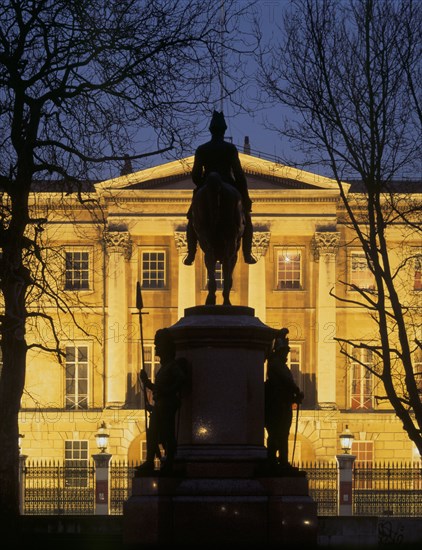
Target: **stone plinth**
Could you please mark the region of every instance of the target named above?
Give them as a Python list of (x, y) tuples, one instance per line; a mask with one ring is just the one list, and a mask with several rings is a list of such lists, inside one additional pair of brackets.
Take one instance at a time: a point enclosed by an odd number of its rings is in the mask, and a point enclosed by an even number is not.
[(317, 528), (316, 503), (309, 497), (306, 477), (300, 475), (296, 477), (240, 478), (168, 478), (156, 477), (134, 478), (131, 497), (124, 505), (124, 544), (141, 544), (158, 545), (174, 543), (203, 545), (225, 543), (245, 545), (280, 544), (312, 544), (316, 542)]
[(232, 306), (201, 306), (185, 310), (185, 316), (170, 328), (175, 341), (178, 356), (186, 357), (190, 363), (189, 382), (182, 395), (182, 404), (177, 422), (178, 446), (174, 471), (171, 477), (161, 475), (134, 478), (131, 496), (124, 506), (124, 542), (128, 544), (143, 544), (160, 545), (166, 543), (199, 544), (315, 543), (317, 526), (316, 505), (309, 495), (305, 473), (293, 470), (276, 477), (269, 476), (266, 470), (266, 449), (264, 445), (264, 361), (275, 331), (256, 318), (252, 308)]
[(177, 354), (186, 357), (191, 364), (190, 383), (182, 396), (182, 402), (178, 424), (178, 447), (177, 458), (188, 464), (202, 462), (254, 462), (258, 459), (265, 459), (266, 453), (264, 445), (264, 365), (266, 352), (275, 332), (256, 318), (252, 308), (231, 306), (200, 306), (185, 310), (185, 316), (171, 327), (177, 348)]

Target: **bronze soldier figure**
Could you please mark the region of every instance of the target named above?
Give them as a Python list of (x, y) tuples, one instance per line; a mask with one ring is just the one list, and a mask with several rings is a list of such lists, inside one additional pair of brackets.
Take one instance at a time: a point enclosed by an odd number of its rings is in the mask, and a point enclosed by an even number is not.
[(183, 358), (175, 358), (175, 346), (169, 329), (161, 329), (156, 332), (155, 339), (155, 345), (156, 355), (160, 357), (160, 367), (153, 383), (149, 378), (145, 370), (141, 369), (140, 378), (142, 383), (153, 392), (154, 403), (151, 410), (150, 421), (147, 433), (147, 452), (146, 461), (137, 468), (138, 473), (149, 474), (154, 471), (154, 460), (161, 444), (165, 453), (160, 471), (168, 472), (172, 470), (177, 447), (176, 422), (176, 414), (180, 404), (180, 392), (187, 376), (186, 371), (187, 361)]
[(293, 377), (287, 363), (287, 357), (290, 350), (288, 337), (288, 329), (284, 328), (279, 331), (275, 341), (274, 346), (269, 355), (267, 363), (267, 379), (265, 383), (265, 427), (267, 431), (267, 455), (270, 468), (287, 468), (291, 467), (288, 460), (288, 438), (293, 416), (292, 405), (301, 403), (304, 397), (303, 393), (294, 381)]

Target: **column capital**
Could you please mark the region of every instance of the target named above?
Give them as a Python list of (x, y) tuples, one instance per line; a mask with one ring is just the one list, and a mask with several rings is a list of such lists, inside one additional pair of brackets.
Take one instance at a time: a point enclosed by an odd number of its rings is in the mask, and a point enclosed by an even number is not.
[(128, 261), (131, 257), (132, 247), (132, 242), (130, 238), (130, 233), (127, 231), (115, 231), (105, 230), (103, 234), (104, 240), (106, 244), (108, 253), (119, 253), (123, 254), (124, 258)]
[(262, 230), (255, 230), (255, 228), (253, 232), (252, 251), (254, 256), (258, 259), (265, 256), (268, 249), (271, 234), (270, 231)]
[(318, 409), (323, 410), (338, 410), (337, 404), (334, 402), (318, 402)]
[(179, 256), (182, 255), (186, 255), (187, 253), (187, 244), (186, 231), (184, 230), (176, 230), (178, 231), (174, 231), (174, 238), (176, 246)]
[(339, 247), (340, 237), (340, 233), (333, 231), (322, 231), (320, 232), (316, 231), (313, 238), (312, 245), (314, 256), (315, 261), (318, 261), (321, 256), (325, 256), (330, 255), (335, 256), (337, 252)]

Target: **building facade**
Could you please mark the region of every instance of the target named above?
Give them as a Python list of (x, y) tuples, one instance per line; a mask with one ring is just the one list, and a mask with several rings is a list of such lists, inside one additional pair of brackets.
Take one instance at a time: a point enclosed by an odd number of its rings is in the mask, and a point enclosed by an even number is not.
[[(95, 184), (84, 194), (88, 206), (81, 206), (75, 195), (49, 192), (38, 193), (33, 206), (49, 218), (43, 238), (46, 245), (47, 275), (60, 300), (45, 297), (29, 307), (42, 308), (56, 321), (54, 334), (49, 323), (28, 325), (27, 342), (45, 345), (29, 349), (25, 390), (20, 413), (22, 452), (30, 458), (86, 462), (97, 450), (94, 437), (103, 422), (109, 435), (108, 452), (117, 460), (141, 461), (146, 444), (144, 398), (137, 377), (142, 364), (153, 378), (159, 362), (154, 355), (153, 337), (158, 329), (171, 326), (183, 316), (185, 308), (205, 304), (207, 275), (200, 249), (192, 266), (184, 266), (183, 259), (187, 252), (185, 230), (193, 186), (190, 175), (193, 156)], [(410, 462), (419, 458), (389, 403), (377, 400), (374, 380), (361, 363), (372, 364), (369, 351), (352, 361), (342, 354), (336, 338), (371, 339), (375, 327), (367, 311), (332, 296), (351, 297), (341, 281), (368, 289), (373, 282), (363, 254), (346, 222), (336, 181), (244, 154), (240, 154), (253, 204), (252, 219), (254, 229), (253, 252), (259, 262), (248, 266), (239, 254), (230, 297), (232, 304), (252, 307), (258, 319), (274, 328), (288, 327), (291, 350), (288, 363), (306, 398), (295, 415), (290, 437), (292, 461), (332, 461), (340, 451), (339, 436), (347, 425), (354, 435), (353, 453), (362, 461)], [(421, 326), (422, 244), (405, 235), (399, 223), (388, 234), (397, 262), (412, 249), (420, 260), (409, 262), (404, 298), (413, 304), (416, 322)], [(45, 350), (52, 341), (61, 343), (62, 360)], [(140, 314), (136, 307), (136, 288), (138, 280), (142, 288), (143, 308)], [(353, 184), (344, 183), (345, 193), (354, 194)], [(61, 299), (68, 308), (60, 308)], [(142, 329), (143, 349), (139, 340)]]

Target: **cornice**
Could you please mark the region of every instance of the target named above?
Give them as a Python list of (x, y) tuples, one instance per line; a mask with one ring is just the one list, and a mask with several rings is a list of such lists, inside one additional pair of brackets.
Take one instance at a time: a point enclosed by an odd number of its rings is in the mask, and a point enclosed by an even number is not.
[[(305, 196), (295, 197), (290, 196), (286, 197), (254, 197), (253, 191), (248, 191), (253, 204), (280, 203), (338, 203), (339, 201), (338, 196), (324, 197), (303, 197)], [(152, 195), (148, 196), (118, 196), (118, 202), (123, 203), (185, 203), (191, 201), (191, 192), (188, 197), (160, 197)], [(106, 204), (111, 203), (116, 204), (116, 197), (110, 197), (105, 197), (104, 201)]]

